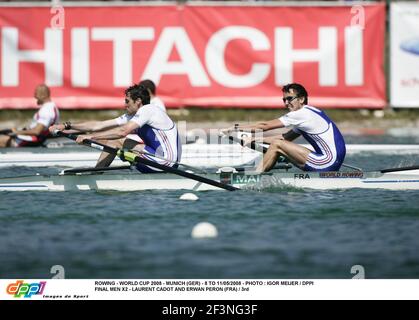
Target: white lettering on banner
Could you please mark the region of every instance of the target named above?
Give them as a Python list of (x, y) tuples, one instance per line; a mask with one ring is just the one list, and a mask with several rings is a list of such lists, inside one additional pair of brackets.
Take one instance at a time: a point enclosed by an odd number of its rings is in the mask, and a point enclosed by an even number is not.
[(92, 40), (101, 41), (113, 41), (113, 63), (114, 85), (116, 87), (123, 87), (131, 85), (133, 80), (132, 77), (132, 41), (137, 40), (154, 40), (154, 28), (150, 27), (126, 28), (125, 27), (119, 28), (106, 28), (94, 27), (92, 30)]
[[(209, 87), (212, 80), (227, 88), (248, 88), (257, 86), (267, 79), (272, 69), (274, 70), (275, 84), (280, 86), (293, 81), (293, 64), (297, 62), (311, 62), (320, 64), (318, 79), (320, 86), (338, 86), (337, 27), (319, 27), (318, 32), (318, 48), (300, 49), (293, 49), (293, 28), (283, 27), (274, 28), (274, 68), (268, 63), (256, 62), (251, 59), (257, 59), (256, 51), (272, 50), (270, 40), (261, 30), (245, 26), (229, 26), (219, 30), (210, 37), (206, 46), (204, 57), (205, 61), (201, 61), (185, 29), (181, 27), (169, 27), (163, 28), (144, 70), (142, 78), (149, 78), (159, 83), (163, 75), (186, 75), (193, 87)], [(132, 41), (153, 41), (156, 33), (152, 27), (113, 28), (107, 27), (79, 27), (70, 29), (71, 41), (71, 83), (73, 87), (90, 87), (90, 74), (91, 70), (90, 51), (91, 41), (111, 41), (113, 46), (113, 86), (124, 87), (137, 80), (132, 77)], [(19, 50), (19, 32), (17, 28), (3, 27), (1, 31), (2, 39), (1, 84), (6, 87), (19, 86), (19, 63), (24, 62), (36, 62), (45, 64), (45, 84), (52, 86), (63, 86), (63, 30), (46, 28), (44, 32), (44, 50)], [(355, 25), (344, 28), (344, 77), (346, 86), (357, 86), (364, 85), (363, 32), (360, 26)], [(227, 67), (225, 52), (228, 44), (235, 39), (243, 39), (249, 42), (255, 53), (242, 55), (251, 63), (250, 71), (245, 74), (232, 74)], [(174, 49), (178, 51), (180, 61), (170, 61), (170, 56)]]
[(364, 75), (363, 60), (363, 34), (362, 27), (358, 26), (353, 26), (351, 27), (346, 27), (345, 30), (345, 84), (351, 86), (364, 85), (364, 80), (363, 73)]
[(63, 83), (63, 59), (62, 30), (56, 29), (46, 28), (44, 32), (44, 50), (19, 50), (18, 46), (19, 38), (18, 29), (11, 27), (2, 27), (2, 85), (6, 87), (19, 86), (19, 62), (39, 62), (45, 64), (45, 83), (50, 86), (61, 86)]
[(71, 82), (73, 87), (89, 87), (90, 83), (90, 71), (89, 54), (90, 50), (89, 43), (89, 28), (73, 28), (71, 31)]
[(255, 86), (261, 83), (268, 77), (270, 70), (270, 65), (267, 63), (255, 63), (253, 64), (249, 73), (245, 75), (235, 75), (229, 72), (226, 66), (224, 54), (227, 46), (230, 41), (237, 39), (245, 39), (251, 43), (253, 50), (268, 50), (271, 48), (269, 40), (265, 34), (259, 30), (251, 27), (243, 26), (229, 26), (218, 31), (209, 39), (206, 49), (205, 58), (208, 71), (212, 78), (220, 84), (226, 87), (235, 88), (245, 88)]
[(292, 66), (293, 62), (319, 62), (319, 84), (322, 86), (337, 86), (337, 29), (334, 27), (319, 27), (319, 49), (293, 49), (293, 34), (292, 28), (285, 27), (275, 28), (275, 76), (276, 84), (280, 86), (289, 83), (293, 82), (293, 70)]
[[(196, 87), (205, 87), (210, 86), (210, 81), (189, 37), (184, 29), (180, 27), (168, 27), (163, 29), (162, 33), (157, 43), (144, 72), (142, 78), (146, 78), (154, 80), (158, 84), (162, 75), (167, 74), (186, 74), (188, 77), (192, 85)], [(169, 61), (170, 55), (175, 47), (180, 57), (180, 61)]]

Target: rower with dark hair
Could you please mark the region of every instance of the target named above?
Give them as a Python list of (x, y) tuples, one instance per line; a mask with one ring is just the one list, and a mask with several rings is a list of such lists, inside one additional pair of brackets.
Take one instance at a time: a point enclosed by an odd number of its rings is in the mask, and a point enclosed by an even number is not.
[(141, 81), (140, 81), (139, 85), (143, 85), (149, 91), (150, 97), (150, 103), (154, 104), (161, 108), (164, 112), (166, 112), (166, 108), (164, 102), (156, 95), (156, 91), (157, 91), (155, 83), (151, 80), (150, 79), (146, 79)]
[[(308, 105), (308, 95), (306, 90), (301, 84), (293, 83), (284, 86), (282, 89), (283, 95), (283, 102), (290, 112), (279, 118), (268, 121), (260, 122), (250, 125), (241, 125), (221, 131), (227, 134), (235, 130), (240, 130), (254, 132), (259, 130), (266, 131), (286, 127), (291, 127), (291, 130), (279, 136), (264, 137), (261, 139), (256, 138), (247, 139), (245, 144), (249, 144), (253, 141), (271, 144), (256, 171), (265, 172), (271, 170), (276, 163), (280, 155), (284, 156), (299, 168), (305, 171), (338, 171), (343, 163), (346, 153), (344, 138), (335, 124), (324, 112), (312, 106)], [(293, 142), (291, 142), (301, 135), (310, 143), (314, 150), (311, 150)]]
[[(82, 144), (84, 139), (98, 140), (112, 147), (130, 149), (134, 152), (138, 150), (139, 156), (167, 166), (174, 166), (176, 162), (180, 162), (181, 152), (181, 143), (175, 123), (171, 120), (167, 114), (154, 104), (150, 103), (150, 96), (148, 90), (142, 85), (133, 85), (125, 90), (125, 99), (126, 113), (117, 118), (103, 121), (91, 121), (80, 123), (72, 123), (68, 122), (50, 127), (50, 131), (61, 130), (75, 130), (81, 132), (91, 132), (88, 134), (79, 135), (77, 139), (78, 143)], [(95, 167), (105, 167), (109, 166), (116, 155), (103, 152)], [(150, 167), (138, 163), (137, 169), (142, 172), (155, 172), (156, 170)], [(140, 138), (140, 142), (132, 140), (126, 137), (133, 134)]]

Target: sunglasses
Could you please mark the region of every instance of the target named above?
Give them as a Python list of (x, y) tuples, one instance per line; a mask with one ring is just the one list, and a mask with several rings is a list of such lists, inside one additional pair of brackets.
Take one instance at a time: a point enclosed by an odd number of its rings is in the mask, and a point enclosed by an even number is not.
[(128, 104), (129, 103), (129, 99), (125, 98), (125, 104)]
[(298, 98), (298, 96), (289, 96), (287, 97), (286, 97), (282, 99), (284, 103), (284, 104), (288, 102), (289, 103), (290, 103), (296, 98)]

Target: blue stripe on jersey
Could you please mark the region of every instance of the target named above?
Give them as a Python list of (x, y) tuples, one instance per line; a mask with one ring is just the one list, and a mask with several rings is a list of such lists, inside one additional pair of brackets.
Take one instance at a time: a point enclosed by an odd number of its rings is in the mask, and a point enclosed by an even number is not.
[(309, 142), (311, 146), (315, 149), (315, 152), (319, 154), (323, 154), (323, 153), (317, 142), (317, 141), (314, 140), (310, 135), (303, 131), (299, 130), (299, 131), (303, 136), (307, 142)]
[(332, 124), (334, 132), (334, 139), (337, 153), (337, 157), (342, 159), (342, 162), (346, 155), (346, 147), (344, 139), (341, 133), (338, 129), (336, 125), (332, 122)]
[(143, 140), (145, 145), (150, 147), (155, 150), (161, 149), (161, 144), (156, 135), (152, 127), (146, 124), (145, 126), (139, 127), (136, 131), (139, 137)]
[[(154, 154), (160, 156), (164, 156), (163, 149), (160, 142), (155, 133), (152, 126), (146, 124), (146, 125), (140, 127), (136, 130), (136, 134), (142, 139), (145, 145), (144, 150), (151, 154)], [(140, 163), (136, 165), (137, 170), (143, 173), (149, 173), (162, 172), (155, 169), (149, 167)], [(179, 134), (177, 131), (177, 146), (176, 144), (177, 152), (177, 162), (181, 161), (180, 160), (181, 152), (179, 152), (179, 146), (181, 142)], [(173, 165), (168, 163), (164, 165), (167, 165), (176, 168), (179, 166), (176, 164)], [(165, 130), (155, 129), (161, 131), (167, 131), (172, 129), (175, 125), (174, 122), (172, 128)], [(155, 159), (150, 158), (149, 160), (155, 161)], [(167, 148), (172, 148), (168, 144)], [(169, 141), (167, 137), (167, 144)]]
[[(342, 162), (346, 154), (346, 148), (344, 139), (341, 133), (337, 127), (334, 123), (323, 111), (314, 109), (307, 106), (306, 107), (307, 109), (313, 112), (321, 117), (327, 122), (329, 126), (332, 125), (334, 134), (334, 140), (336, 148), (337, 153), (337, 157), (342, 159)], [(316, 141), (315, 141), (310, 137), (303, 131), (299, 130), (304, 137), (313, 147), (317, 153), (323, 154)]]
[(314, 109), (307, 106), (306, 105), (306, 109), (307, 109), (322, 117), (328, 124), (332, 123), (331, 119), (326, 115), (323, 111)]

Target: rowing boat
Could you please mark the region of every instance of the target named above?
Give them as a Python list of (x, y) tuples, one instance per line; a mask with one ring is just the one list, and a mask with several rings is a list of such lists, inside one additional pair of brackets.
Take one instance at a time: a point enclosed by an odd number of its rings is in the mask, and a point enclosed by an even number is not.
[[(132, 151), (119, 149), (98, 142), (90, 139), (84, 139), (83, 145), (112, 154), (132, 164), (140, 164), (148, 166), (162, 173), (144, 174), (136, 172), (122, 173), (114, 173), (120, 168), (94, 168), (67, 170), (57, 175), (39, 175), (5, 178), (0, 178), (0, 191), (27, 191), (31, 190), (42, 191), (100, 190), (121, 191), (160, 190), (177, 190), (184, 189), (197, 191), (206, 190), (222, 189), (232, 191), (240, 189), (261, 189), (275, 187), (293, 187), (325, 190), (358, 188), (400, 190), (419, 190), (419, 166), (414, 166), (402, 168), (393, 168), (377, 171), (366, 172), (347, 165), (356, 171), (306, 173), (278, 172), (274, 171), (261, 174), (247, 171), (237, 172), (233, 167), (221, 168), (215, 173), (202, 173), (198, 175), (189, 170), (185, 171), (178, 168), (160, 164), (140, 156)], [(74, 140), (78, 139), (76, 135), (63, 132), (57, 130), (54, 134)], [(261, 155), (267, 147), (254, 143), (253, 149), (260, 150)], [(240, 141), (240, 138), (228, 137), (234, 141)], [(284, 168), (288, 169), (290, 165), (286, 164)], [(130, 165), (123, 169), (131, 169)]]
[[(360, 188), (365, 189), (412, 190), (419, 190), (419, 167), (411, 167), (414, 169), (397, 169), (365, 172), (361, 171), (309, 173), (305, 172), (273, 172), (261, 174), (257, 174), (250, 172), (222, 172), (202, 175), (206, 178), (228, 184), (240, 189), (253, 189), (280, 188), (287, 187), (309, 189), (326, 190)], [(129, 172), (78, 173), (50, 175), (37, 175), (7, 178), (0, 178), (0, 191), (71, 191), (75, 190), (122, 191), (163, 190), (180, 190), (180, 189), (197, 191), (212, 190), (220, 190), (218, 187), (168, 173), (143, 174), (133, 171)]]
[[(79, 147), (73, 145), (62, 148), (7, 148), (0, 150), (0, 168), (12, 167), (67, 167), (71, 168), (80, 167), (94, 167), (99, 156), (99, 151), (95, 150), (87, 150), (81, 146)], [(261, 154), (248, 148), (243, 148), (237, 144), (188, 144), (183, 146), (183, 151), (181, 163), (189, 166), (205, 168), (224, 167), (226, 166), (237, 167), (254, 164), (261, 156)], [(419, 145), (382, 145), (351, 144), (347, 146), (347, 154), (366, 152), (385, 154), (415, 154), (419, 153)], [(122, 165), (122, 161), (116, 157), (112, 165), (117, 166)]]

